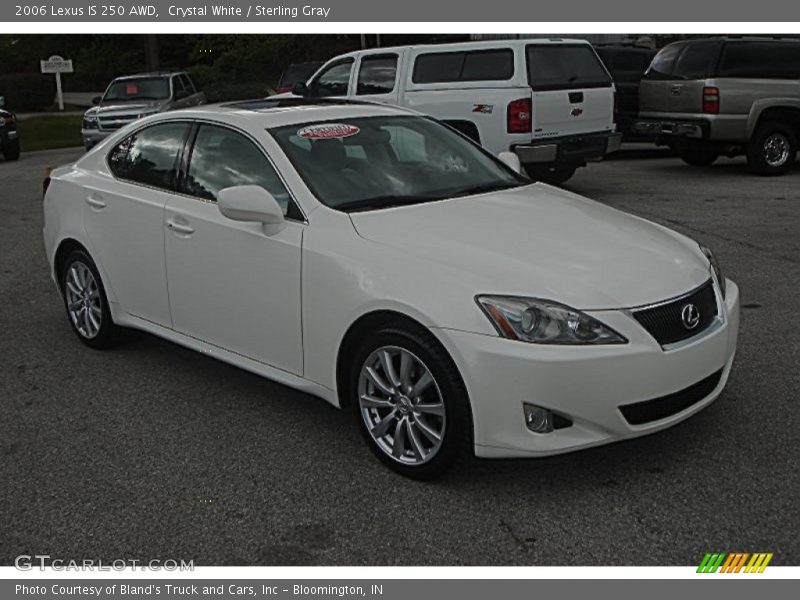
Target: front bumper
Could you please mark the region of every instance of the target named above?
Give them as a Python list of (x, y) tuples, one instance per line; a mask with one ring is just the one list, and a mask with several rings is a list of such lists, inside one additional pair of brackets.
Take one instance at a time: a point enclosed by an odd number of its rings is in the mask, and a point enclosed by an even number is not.
[(553, 139), (537, 140), (527, 144), (519, 144), (512, 147), (512, 151), (517, 154), (522, 164), (580, 163), (593, 160), (600, 160), (607, 154), (619, 150), (623, 134), (615, 132), (605, 132), (601, 133), (563, 137)]
[[(720, 394), (728, 379), (736, 348), (739, 320), (739, 290), (735, 283), (727, 281), (727, 299), (719, 304), (720, 323), (666, 351), (625, 310), (593, 311), (589, 313), (628, 338), (629, 344), (592, 346), (548, 346), (511, 341), (499, 337), (442, 329), (435, 331), (456, 362), (469, 393), (473, 415), (475, 452), (478, 457), (537, 457), (567, 452), (648, 434), (671, 426), (689, 417), (709, 404)], [(638, 425), (630, 424), (620, 411), (621, 406), (673, 395), (720, 371), (722, 377), (709, 393), (686, 408), (664, 418)], [(524, 423), (523, 402), (544, 407), (573, 421), (571, 426), (544, 434), (531, 432)]]
[(98, 129), (82, 129), (81, 133), (84, 145), (88, 150), (110, 135), (114, 131), (102, 131)]

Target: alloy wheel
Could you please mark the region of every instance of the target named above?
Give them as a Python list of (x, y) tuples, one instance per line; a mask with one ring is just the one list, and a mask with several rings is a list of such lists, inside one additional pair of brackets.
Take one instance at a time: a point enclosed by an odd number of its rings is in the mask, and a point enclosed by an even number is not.
[(369, 434), (380, 449), (388, 456), (405, 465), (414, 466), (423, 464), (434, 458), (442, 445), (446, 422), (444, 401), (438, 385), (431, 371), (420, 358), (403, 348), (395, 346), (383, 346), (372, 352), (362, 366), (358, 380), (358, 399), (360, 412)]
[(102, 324), (102, 302), (98, 284), (90, 268), (82, 262), (76, 261), (70, 265), (65, 278), (65, 293), (68, 313), (73, 324), (80, 335), (87, 339), (92, 339), (97, 336)]
[(765, 163), (771, 167), (780, 167), (786, 163), (790, 156), (791, 148), (791, 144), (789, 140), (784, 134), (775, 132), (771, 134), (765, 139), (763, 144), (764, 158)]

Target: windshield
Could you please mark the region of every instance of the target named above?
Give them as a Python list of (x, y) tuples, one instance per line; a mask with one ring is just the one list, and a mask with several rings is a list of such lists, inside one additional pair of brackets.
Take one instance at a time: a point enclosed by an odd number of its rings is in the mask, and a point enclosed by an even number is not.
[(446, 126), (426, 118), (410, 116), (390, 116), (345, 119), (340, 121), (315, 122), (274, 128), (269, 130), (306, 183), (319, 200), (328, 206), (342, 210), (365, 210), (430, 201), (503, 189), (528, 184), (529, 180), (517, 174), (472, 142)]
[(169, 78), (165, 76), (163, 77), (153, 77), (118, 80), (111, 83), (103, 99), (104, 102), (113, 101), (144, 100), (156, 100), (170, 98), (170, 91)]

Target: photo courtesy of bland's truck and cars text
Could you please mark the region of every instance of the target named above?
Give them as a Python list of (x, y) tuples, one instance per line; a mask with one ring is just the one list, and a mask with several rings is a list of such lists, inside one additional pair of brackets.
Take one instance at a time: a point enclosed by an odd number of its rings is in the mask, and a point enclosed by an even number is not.
[(76, 2), (0, 7), (0, 208), (3, 212), (0, 278), (0, 572), (8, 597), (394, 597), (550, 593), (584, 595), (606, 585), (617, 595), (671, 597), (715, 584), (723, 594), (754, 593), (752, 586), (784, 587), (797, 577), (798, 342), (792, 331), (800, 257), (800, 37), (797, 9), (769, 0), (759, 11), (732, 6), (729, 23), (710, 18), (707, 5), (642, 7), (619, 0), (604, 8), (583, 2), (580, 24), (563, 7), (469, 6), (350, 2), (338, 3), (97, 5)]

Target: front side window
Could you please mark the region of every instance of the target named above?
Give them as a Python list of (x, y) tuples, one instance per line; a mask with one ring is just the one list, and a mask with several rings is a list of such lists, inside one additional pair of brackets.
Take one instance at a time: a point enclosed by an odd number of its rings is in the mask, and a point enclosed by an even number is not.
[(341, 96), (347, 95), (348, 91), (350, 76), (353, 64), (353, 59), (347, 59), (347, 60), (337, 63), (329, 67), (317, 76), (311, 84), (310, 87), (311, 96), (318, 97)]
[(108, 163), (112, 172), (116, 177), (149, 186), (169, 190), (173, 189), (178, 166), (178, 156), (183, 145), (189, 126), (187, 122), (170, 122), (150, 126), (127, 137), (113, 148), (108, 157)]
[(170, 84), (169, 77), (165, 76), (158, 76), (156, 77), (144, 77), (114, 81), (107, 90), (103, 98), (103, 102), (146, 100), (156, 100), (165, 99), (170, 97)]
[(302, 178), (319, 200), (328, 206), (342, 210), (363, 210), (470, 195), (524, 185), (530, 181), (513, 172), (477, 145), (440, 123), (423, 117), (394, 116), (390, 117), (361, 117), (332, 122), (306, 123), (280, 127), (269, 130)]
[(196, 93), (194, 86), (190, 78), (186, 74), (182, 74), (178, 77), (180, 77), (181, 82), (184, 89), (189, 95)]
[(215, 201), (220, 190), (229, 187), (244, 185), (258, 185), (270, 192), (282, 208), (285, 216), (289, 213), (289, 194), (268, 159), (253, 142), (241, 134), (221, 126), (201, 124), (193, 146), (183, 192), (207, 200)]
[(439, 52), (420, 54), (415, 61), (412, 77), (413, 83), (437, 83), (467, 81), (498, 81), (510, 79), (514, 74), (513, 51), (509, 49), (492, 49), (490, 50), (446, 52)]
[(380, 55), (366, 56), (361, 59), (358, 77), (356, 95), (383, 94), (391, 93), (394, 89), (397, 69), (397, 63), (398, 57), (394, 54), (388, 55)]
[(539, 91), (565, 89), (572, 89), (611, 86), (611, 80), (602, 63), (589, 45), (539, 44), (526, 46), (526, 56), (529, 82), (532, 89)]

